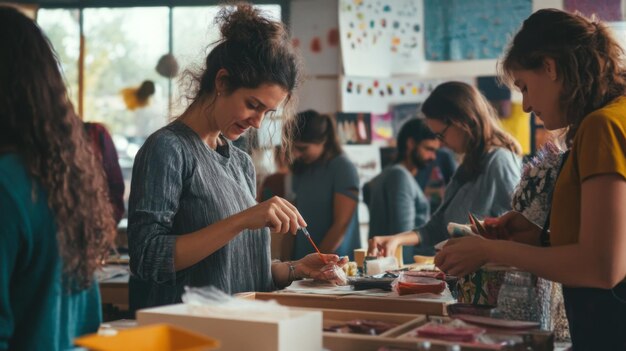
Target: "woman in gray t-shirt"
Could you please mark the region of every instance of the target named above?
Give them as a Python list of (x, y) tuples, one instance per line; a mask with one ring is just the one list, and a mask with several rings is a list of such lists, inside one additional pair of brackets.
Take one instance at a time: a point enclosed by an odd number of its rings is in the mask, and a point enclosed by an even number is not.
[[(353, 256), (353, 250), (361, 247), (359, 229), (357, 206), (358, 202), (359, 182), (356, 167), (342, 151), (337, 136), (334, 122), (330, 116), (317, 113), (316, 111), (309, 110), (299, 113), (296, 118), (297, 126), (295, 133), (293, 154), (295, 161), (292, 166), (293, 176), (293, 190), (296, 197), (295, 202), (298, 209), (310, 222), (309, 232), (322, 252), (332, 252), (342, 256)], [(296, 237), (293, 250), (293, 258), (298, 259), (312, 252), (311, 246), (304, 237)]]
[(266, 291), (285, 286), (298, 277), (309, 277), (331, 280), (335, 277), (333, 273), (320, 270), (327, 263), (340, 261), (337, 255), (324, 255), (324, 263), (318, 255), (309, 255), (296, 262), (274, 263), (270, 261), (269, 228), (277, 233), (293, 233), (307, 224), (293, 205), (278, 197), (256, 204), (255, 173), (250, 157), (231, 143), (251, 127), (258, 129), (266, 113), (272, 113), (282, 106), (286, 112), (298, 78), (297, 62), (282, 24), (262, 17), (251, 5), (244, 4), (222, 10), (218, 16), (223, 37), (207, 57), (205, 69), (198, 79), (198, 91), (190, 106), (176, 121), (151, 135), (138, 153), (134, 165), (130, 199), (128, 231), (132, 277), (130, 287), (131, 309), (180, 302), (184, 286), (213, 285), (228, 293), (247, 291)]

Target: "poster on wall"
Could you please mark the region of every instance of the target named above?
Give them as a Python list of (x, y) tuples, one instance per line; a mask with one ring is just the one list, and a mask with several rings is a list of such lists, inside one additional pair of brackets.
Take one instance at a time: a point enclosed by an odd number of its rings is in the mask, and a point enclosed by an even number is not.
[(291, 18), (290, 18), (292, 38), (293, 43), (296, 48), (301, 54), (303, 58), (305, 69), (305, 73), (309, 75), (334, 75), (339, 74), (339, 21), (338, 14), (336, 10), (336, 0), (301, 0), (291, 2)]
[(387, 77), (393, 74), (403, 74), (420, 73), (420, 69), (423, 65), (423, 0), (339, 0), (339, 21), (341, 48), (344, 72), (346, 75), (367, 77)]
[[(420, 80), (415, 78), (374, 78), (348, 77), (344, 76), (341, 80), (340, 90), (341, 100), (341, 112), (357, 112), (368, 111), (379, 114), (389, 112), (389, 105), (401, 103), (415, 103), (423, 101), (437, 85), (445, 80), (439, 79)], [(473, 84), (473, 80), (469, 79), (462, 80), (467, 81)]]
[(426, 60), (437, 61), (491, 59), (498, 58), (504, 50), (509, 40), (521, 26), (522, 22), (532, 13), (532, 0), (424, 0), (425, 54)]
[(369, 223), (369, 213), (366, 205), (364, 204), (362, 196), (362, 188), (364, 184), (368, 182), (381, 172), (381, 163), (379, 146), (375, 145), (343, 145), (343, 151), (353, 163), (357, 169), (359, 180), (359, 199), (360, 199), (358, 208), (359, 214), (359, 219), (360, 223)]
[(623, 21), (625, 18), (623, 0), (604, 0), (600, 1), (596, 0), (563, 0), (563, 10), (573, 13), (577, 11), (586, 16), (590, 16), (594, 14), (602, 21), (611, 22)]
[(345, 144), (371, 144), (371, 131), (372, 127), (371, 122), (371, 115), (368, 113), (345, 113), (339, 112), (335, 114), (337, 125), (337, 132), (340, 143)]
[(385, 146), (390, 145), (393, 141), (393, 137), (392, 114), (389, 112), (379, 114), (371, 114), (372, 134), (372, 143)]

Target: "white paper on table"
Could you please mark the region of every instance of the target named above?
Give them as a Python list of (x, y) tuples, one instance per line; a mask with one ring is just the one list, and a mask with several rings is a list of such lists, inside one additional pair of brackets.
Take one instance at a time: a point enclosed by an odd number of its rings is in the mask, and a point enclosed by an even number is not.
[(354, 290), (351, 285), (339, 286), (325, 282), (315, 281), (308, 279), (296, 281), (282, 291), (286, 293), (320, 294), (323, 295), (357, 295), (375, 297), (389, 297), (410, 300), (430, 302), (436, 302), (451, 303), (456, 301), (452, 295), (447, 285), (441, 294), (433, 294), (429, 293), (405, 295), (401, 296), (394, 292), (385, 291), (380, 289)]
[(282, 292), (312, 294), (333, 295), (356, 295), (379, 296), (388, 296), (389, 292), (379, 289), (355, 290), (354, 291), (351, 285), (340, 286), (327, 282), (317, 281), (310, 279), (305, 279), (303, 280), (295, 281), (289, 286), (282, 290), (284, 291)]

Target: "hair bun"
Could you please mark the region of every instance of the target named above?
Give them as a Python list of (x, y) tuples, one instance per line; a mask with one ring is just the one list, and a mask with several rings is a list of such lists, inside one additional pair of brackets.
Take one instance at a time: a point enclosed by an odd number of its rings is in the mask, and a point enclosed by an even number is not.
[(233, 6), (226, 6), (221, 9), (215, 21), (220, 25), (220, 30), (224, 41), (229, 41), (244, 44), (251, 44), (263, 41), (279, 38), (285, 35), (285, 30), (281, 24), (265, 17), (259, 9), (255, 8), (250, 3), (238, 3)]

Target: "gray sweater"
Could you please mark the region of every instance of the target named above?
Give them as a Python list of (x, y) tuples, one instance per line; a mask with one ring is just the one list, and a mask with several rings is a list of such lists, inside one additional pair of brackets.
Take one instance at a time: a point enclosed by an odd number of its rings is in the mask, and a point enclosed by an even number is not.
[(174, 268), (174, 248), (176, 237), (190, 233), (256, 205), (255, 173), (250, 157), (230, 142), (216, 150), (209, 148), (192, 129), (180, 122), (174, 122), (151, 135), (138, 153), (134, 163), (129, 208), (129, 221), (128, 232), (130, 255), (130, 267), (135, 279), (130, 288), (131, 301), (139, 302), (138, 307), (153, 306), (180, 302), (184, 285), (197, 286), (213, 285), (228, 293), (247, 291), (270, 291), (273, 287), (271, 271), (269, 230), (245, 230), (232, 239), (229, 243), (193, 266), (177, 272)]
[(484, 156), (482, 160), (483, 166), (483, 172), (474, 180), (462, 183), (458, 179), (458, 171), (453, 177), (445, 192), (442, 204), (433, 215), (430, 221), (423, 226), (415, 229), (420, 237), (419, 253), (424, 254), (434, 255), (434, 245), (449, 238), (447, 228), (448, 222), (468, 223), (468, 210), (480, 218), (498, 216), (511, 209), (511, 196), (520, 179), (521, 171), (521, 159), (509, 150), (501, 148), (495, 148)]

